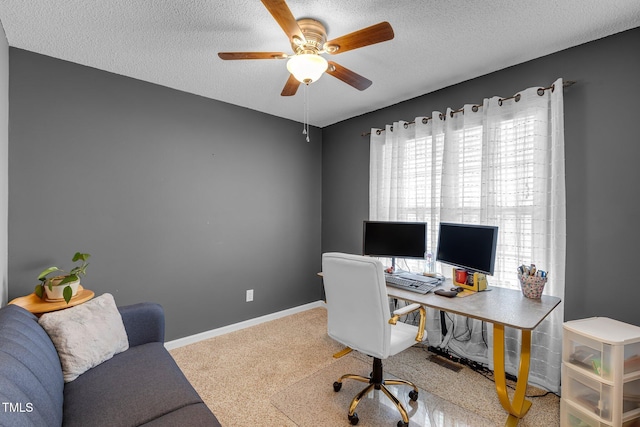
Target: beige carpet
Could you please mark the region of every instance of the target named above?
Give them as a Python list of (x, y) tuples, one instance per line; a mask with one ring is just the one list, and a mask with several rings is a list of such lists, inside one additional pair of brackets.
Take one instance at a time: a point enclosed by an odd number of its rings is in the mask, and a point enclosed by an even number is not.
[[(273, 397), (271, 402), (299, 426), (307, 427), (322, 426), (350, 426), (347, 414), (351, 400), (367, 385), (357, 381), (345, 380), (339, 394), (334, 391), (332, 385), (342, 374), (351, 373), (368, 376), (372, 369), (371, 360), (362, 360), (358, 357), (345, 356), (338, 361), (298, 382), (284, 392)], [(409, 387), (399, 386), (387, 386), (400, 401), (408, 412), (411, 427), (454, 426), (494, 427), (496, 424), (428, 392), (419, 386), (419, 399), (412, 403), (408, 397)], [(356, 412), (359, 416), (359, 427), (396, 426), (401, 417), (393, 404), (381, 391), (373, 391), (360, 401)], [(395, 378), (387, 371), (384, 378)]]
[[(363, 383), (347, 380), (339, 393), (333, 392), (332, 383), (343, 373), (370, 374), (370, 358), (355, 352), (340, 359), (333, 359), (332, 355), (343, 348), (326, 335), (326, 311), (322, 307), (310, 310), (172, 350), (171, 354), (204, 400), (225, 427), (262, 426), (350, 426), (346, 416), (350, 399), (363, 387)], [(420, 398), (415, 404), (407, 405), (411, 426), (466, 426), (479, 427), (504, 425), (506, 414), (499, 403), (493, 382), (464, 366), (458, 373), (427, 360), (431, 353), (421, 346), (416, 346), (384, 361), (385, 377), (395, 376), (413, 381), (420, 389)], [(384, 399), (379, 399), (380, 391), (375, 391), (357, 407), (361, 426), (394, 425), (400, 419)], [(532, 398), (533, 406), (519, 425), (523, 427), (559, 426), (559, 398), (551, 393), (544, 397)], [(406, 402), (406, 388), (395, 393), (401, 401)], [(545, 392), (530, 387), (527, 395), (541, 395)], [(387, 425), (388, 417), (394, 421)]]

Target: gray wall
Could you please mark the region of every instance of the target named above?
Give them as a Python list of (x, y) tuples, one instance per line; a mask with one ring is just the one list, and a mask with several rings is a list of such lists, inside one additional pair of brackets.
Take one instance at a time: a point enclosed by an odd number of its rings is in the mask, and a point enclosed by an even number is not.
[[(319, 269), (321, 250), (361, 251), (361, 221), (368, 216), (368, 138), (360, 135), (372, 127), (478, 101), (494, 95), (508, 96), (530, 86), (546, 86), (558, 77), (579, 82), (565, 91), (565, 120), (568, 232), (565, 313), (567, 320), (598, 315), (640, 324), (636, 301), (640, 300), (640, 288), (629, 278), (628, 267), (636, 264), (640, 231), (637, 225), (640, 146), (635, 125), (634, 99), (640, 94), (639, 28), (484, 76), (315, 131), (310, 145), (301, 140), (299, 124), (233, 106), (16, 49), (10, 49), (9, 236), (9, 299), (31, 292), (38, 271), (51, 264), (68, 265), (72, 253), (80, 249), (94, 254), (85, 284), (98, 293), (113, 292), (119, 305), (148, 300), (161, 302), (166, 308), (169, 340), (317, 300), (322, 292), (315, 274)], [(244, 303), (244, 292), (255, 288), (256, 302)]]
[[(22, 50), (10, 48), (9, 226), (9, 299), (32, 292), (38, 272), (49, 265), (69, 266), (75, 250), (93, 254), (83, 285), (99, 294), (111, 292), (119, 305), (151, 300), (163, 304), (167, 315), (167, 339), (174, 339), (315, 301), (321, 298), (321, 285), (315, 276), (320, 267), (321, 231), (321, 130), (314, 128), (310, 144), (304, 141), (299, 123)], [(245, 303), (245, 289), (255, 289), (254, 303)]]
[(9, 47), (1, 22), (0, 25), (0, 307), (7, 303), (8, 291), (8, 208), (8, 143), (9, 139), (8, 132), (9, 104)]
[(323, 251), (342, 251), (359, 252), (361, 247), (361, 221), (368, 217), (368, 183), (369, 137), (361, 137), (361, 133), (397, 120), (412, 120), (417, 116), (430, 116), (433, 110), (445, 111), (447, 107), (458, 108), (467, 103), (475, 103), (493, 95), (510, 96), (520, 90), (534, 86), (547, 86), (559, 77), (578, 82), (564, 92), (567, 202), (567, 266), (565, 302), (565, 318), (569, 320), (592, 316), (605, 316), (640, 325), (640, 287), (633, 271), (640, 256), (640, 203), (640, 147), (637, 124), (639, 111), (635, 104), (640, 96), (640, 28), (628, 31), (490, 74), (365, 115), (341, 122), (323, 129), (323, 220), (322, 241)]

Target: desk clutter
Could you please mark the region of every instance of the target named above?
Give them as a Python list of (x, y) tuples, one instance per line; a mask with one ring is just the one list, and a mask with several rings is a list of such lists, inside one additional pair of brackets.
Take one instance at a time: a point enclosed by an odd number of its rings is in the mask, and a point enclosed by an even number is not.
[(466, 290), (459, 286), (452, 288), (448, 291), (444, 289), (438, 289), (433, 292), (437, 295), (448, 297), (450, 298), (457, 297), (465, 297), (474, 294), (475, 292), (470, 290)]
[(522, 265), (518, 269), (518, 277), (522, 291), (525, 297), (535, 299), (540, 299), (547, 281), (548, 274), (547, 272), (536, 268), (535, 264), (531, 264), (530, 266)]
[(460, 287), (472, 292), (476, 292), (483, 291), (487, 289), (487, 282), (486, 275), (482, 273), (471, 271), (461, 268), (453, 268), (452, 281), (455, 287)]

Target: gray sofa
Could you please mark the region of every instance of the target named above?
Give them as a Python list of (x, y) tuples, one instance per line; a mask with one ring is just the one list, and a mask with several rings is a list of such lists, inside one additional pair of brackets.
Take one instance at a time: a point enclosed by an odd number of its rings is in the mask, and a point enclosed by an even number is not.
[(129, 349), (119, 354), (86, 372), (73, 381), (64, 384), (60, 360), (52, 342), (33, 314), (15, 305), (9, 305), (0, 309), (0, 425), (9, 427), (36, 426), (149, 426), (221, 426), (218, 421), (186, 378), (164, 346), (164, 312), (160, 304), (142, 303), (119, 308), (129, 340)]

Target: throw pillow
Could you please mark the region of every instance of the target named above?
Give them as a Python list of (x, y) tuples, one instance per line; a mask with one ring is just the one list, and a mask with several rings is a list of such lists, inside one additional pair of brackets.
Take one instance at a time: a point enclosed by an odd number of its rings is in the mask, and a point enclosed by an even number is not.
[(70, 308), (45, 314), (40, 317), (39, 323), (48, 334), (57, 350), (61, 363), (65, 383), (72, 381), (80, 375), (90, 369), (111, 358), (116, 354), (129, 349), (128, 339), (123, 322), (112, 295), (107, 293), (92, 300)]

